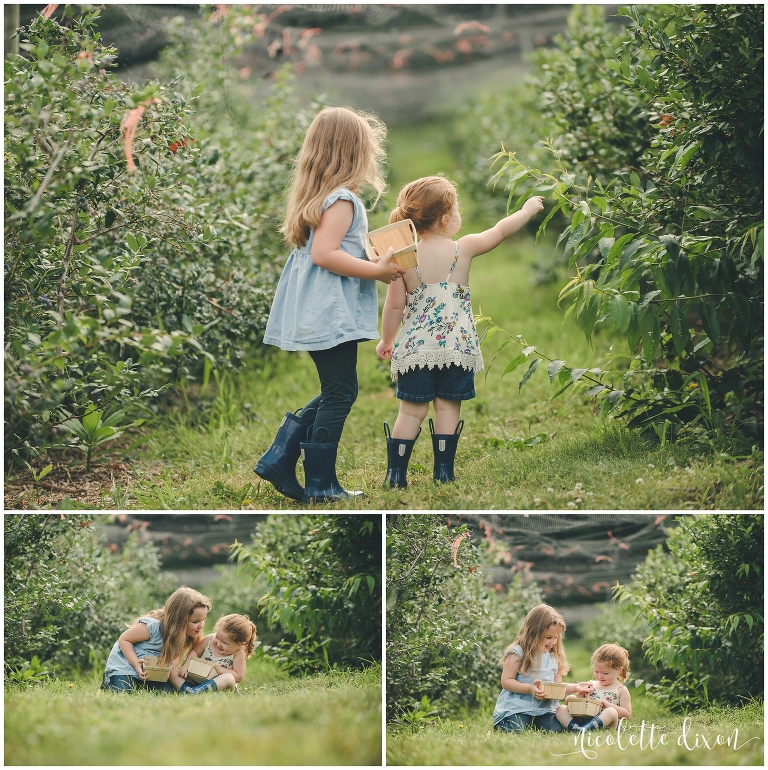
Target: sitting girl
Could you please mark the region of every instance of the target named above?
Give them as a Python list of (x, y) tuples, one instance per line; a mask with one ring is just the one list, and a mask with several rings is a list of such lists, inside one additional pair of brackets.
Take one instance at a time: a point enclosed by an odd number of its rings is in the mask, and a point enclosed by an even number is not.
[(571, 716), (566, 705), (557, 706), (556, 716), (560, 724), (565, 728), (573, 732), (589, 731), (613, 726), (618, 727), (619, 720), (631, 718), (631, 698), (628, 688), (618, 681), (625, 681), (629, 675), (629, 662), (627, 650), (616, 644), (605, 644), (598, 648), (592, 655), (595, 679), (587, 683), (589, 687), (587, 697), (601, 702), (603, 710), (596, 716)]
[[(195, 644), (181, 668), (171, 672), (170, 680), (174, 688), (185, 694), (197, 694), (207, 691), (235, 690), (239, 682), (244, 678), (246, 669), (246, 659), (252, 656), (255, 647), (256, 627), (245, 615), (231, 614), (222, 617), (217, 622), (212, 633), (201, 639)], [(187, 681), (189, 663), (194, 657), (214, 664), (225, 670), (220, 675), (196, 685)]]
[[(562, 675), (569, 671), (569, 666), (562, 643), (561, 636), (566, 627), (563, 617), (548, 604), (540, 604), (529, 612), (513, 644), (508, 647), (499, 663), (503, 666), (501, 681), (502, 690), (493, 713), (494, 728), (504, 732), (519, 732), (531, 727), (562, 733), (563, 729), (555, 715), (559, 701), (547, 698), (540, 686), (541, 681), (562, 683)], [(566, 684), (566, 693), (587, 692), (587, 683)]]
[(430, 418), (434, 459), (433, 477), (436, 482), (454, 481), (454, 460), (463, 423), (459, 418), (461, 402), (475, 397), (474, 374), (484, 368), (470, 300), (469, 277), (473, 259), (490, 251), (519, 230), (543, 208), (541, 197), (535, 196), (526, 201), (521, 210), (503, 219), (486, 231), (454, 239), (461, 226), (456, 191), (451, 181), (438, 175), (415, 180), (401, 190), (389, 223), (411, 219), (419, 237), (418, 248), (419, 266), (406, 271), (402, 280), (389, 283), (382, 318), (381, 340), (376, 349), (379, 359), (391, 359), (391, 377), (398, 380), (397, 397), (400, 401), (399, 413), (391, 434), (386, 422), (388, 467), (384, 485), (394, 489), (407, 487), (406, 473), (410, 456), (431, 401), (434, 407), (435, 425)]
[(144, 683), (152, 689), (174, 691), (167, 682), (146, 682), (147, 675), (143, 665), (145, 656), (159, 657), (159, 666), (171, 666), (181, 659), (186, 651), (199, 640), (207, 614), (211, 608), (211, 601), (196, 590), (182, 586), (169, 597), (163, 608), (154, 610), (135, 620), (114, 644), (107, 661), (101, 688), (115, 692), (126, 692)]

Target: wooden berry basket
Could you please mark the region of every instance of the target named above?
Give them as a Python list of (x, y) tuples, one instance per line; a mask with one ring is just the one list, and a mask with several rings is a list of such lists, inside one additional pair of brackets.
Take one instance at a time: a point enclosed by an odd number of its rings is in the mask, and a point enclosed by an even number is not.
[(602, 711), (602, 705), (599, 701), (589, 698), (575, 698), (567, 701), (568, 711), (570, 715), (577, 716), (596, 716)]
[(373, 246), (366, 246), (366, 253), (370, 261), (377, 262), (384, 253), (391, 247), (394, 251), (391, 261), (406, 269), (414, 268), (419, 264), (417, 249), (417, 234), (412, 220), (406, 219), (369, 232), (367, 238)]
[(191, 659), (187, 668), (189, 679), (196, 683), (201, 683), (214, 678), (222, 673), (218, 665), (198, 658)]
[(544, 690), (546, 697), (550, 699), (561, 700), (564, 698), (566, 691), (566, 683), (542, 682), (540, 684), (541, 689)]
[(158, 663), (159, 657), (144, 657), (144, 670), (147, 675), (146, 677), (146, 681), (167, 682), (171, 671), (171, 666), (159, 666)]

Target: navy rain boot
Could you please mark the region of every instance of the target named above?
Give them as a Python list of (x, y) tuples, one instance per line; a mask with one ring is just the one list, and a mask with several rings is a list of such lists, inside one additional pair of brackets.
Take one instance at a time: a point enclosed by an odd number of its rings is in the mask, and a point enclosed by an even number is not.
[(300, 447), (301, 454), (304, 465), (305, 483), (303, 502), (319, 502), (356, 497), (365, 498), (363, 491), (348, 491), (342, 488), (337, 478), (335, 469), (338, 447), (338, 443), (316, 441), (317, 435), (322, 431), (329, 433), (328, 429), (321, 427), (314, 432), (312, 441), (301, 442)]
[(408, 485), (406, 475), (407, 469), (413, 448), (421, 432), (421, 427), (415, 438), (411, 440), (392, 438), (388, 424), (385, 421), (384, 426), (387, 445), (388, 468), (383, 485), (384, 487), (405, 489)]
[(296, 476), (296, 466), (300, 453), (300, 443), (305, 440), (312, 423), (303, 420), (295, 414), (286, 413), (271, 446), (262, 456), (257, 463), (254, 470), (260, 477), (273, 485), (277, 491), (286, 496), (295, 500), (302, 501), (304, 497), (304, 490)]
[(464, 421), (460, 420), (453, 434), (435, 434), (434, 425), (430, 417), (429, 423), (434, 455), (434, 463), (433, 480), (441, 482), (451, 482), (455, 481), (454, 472), (454, 462), (459, 438), (463, 429)]

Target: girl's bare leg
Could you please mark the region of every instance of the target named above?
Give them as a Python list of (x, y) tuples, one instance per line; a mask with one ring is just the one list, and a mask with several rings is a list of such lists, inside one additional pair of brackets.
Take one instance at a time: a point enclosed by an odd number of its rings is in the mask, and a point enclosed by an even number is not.
[(460, 413), (461, 401), (446, 400), (437, 397), (434, 399), (435, 421), (435, 434), (454, 434), (460, 418)]
[(421, 403), (412, 402), (401, 400), (400, 405), (399, 413), (392, 432), (392, 437), (407, 440), (413, 440), (417, 435), (420, 427), (428, 412), (429, 402)]
[(555, 714), (557, 719), (562, 726), (567, 729), (570, 722), (572, 718), (570, 714), (566, 705), (559, 705), (556, 710)]
[(609, 727), (613, 724), (618, 724), (618, 712), (612, 707), (606, 707), (600, 712), (599, 716), (605, 728)]
[(176, 672), (176, 668), (173, 668), (169, 676), (169, 680), (174, 688), (179, 691), (181, 687), (186, 680), (180, 676)]
[(216, 683), (218, 691), (229, 690), (234, 690), (236, 686), (236, 681), (232, 673), (225, 673), (218, 676), (213, 679)]

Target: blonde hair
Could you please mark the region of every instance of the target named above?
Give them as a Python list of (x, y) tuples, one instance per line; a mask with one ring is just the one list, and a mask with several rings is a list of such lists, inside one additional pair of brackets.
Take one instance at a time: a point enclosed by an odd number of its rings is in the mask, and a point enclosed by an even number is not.
[(622, 682), (627, 680), (629, 676), (629, 662), (628, 651), (619, 645), (615, 644), (604, 644), (595, 651), (592, 656), (591, 661), (593, 665), (597, 662), (605, 663), (613, 669), (618, 670), (617, 678)]
[(177, 653), (183, 658), (185, 652), (203, 637), (201, 632), (195, 637), (188, 636), (186, 630), (190, 617), (195, 609), (203, 607), (210, 612), (211, 604), (210, 599), (192, 588), (181, 586), (168, 599), (162, 608), (153, 610), (134, 620), (130, 625), (136, 625), (143, 617), (150, 617), (160, 620), (163, 643), (162, 651), (158, 663), (164, 666), (169, 665)]
[[(559, 626), (564, 633), (566, 629), (566, 625), (561, 615), (549, 605), (543, 603), (533, 608), (527, 615), (514, 641), (506, 650), (499, 664), (503, 665), (506, 658), (512, 651), (513, 647), (519, 644), (523, 651), (523, 656), (519, 670), (521, 674), (528, 672), (539, 658), (543, 638), (548, 628), (553, 625)], [(558, 674), (567, 674), (570, 668), (562, 643), (562, 632), (550, 652), (558, 660)]]
[(374, 116), (344, 107), (327, 107), (320, 111), (310, 126), (298, 155), (290, 183), (284, 222), (281, 229), (287, 241), (299, 247), (306, 244), (311, 230), (320, 224), (323, 202), (336, 188), (345, 187), (356, 193), (366, 182), (375, 190), (376, 198), (373, 205), (378, 201), (386, 186), (379, 167), (385, 156), (383, 146), (386, 135), (386, 126)]
[(255, 643), (257, 632), (256, 626), (247, 616), (236, 614), (229, 614), (218, 619), (214, 627), (214, 632), (220, 628), (228, 634), (235, 643), (244, 647), (246, 658), (250, 658), (255, 648)]
[(407, 219), (411, 219), (418, 234), (432, 229), (444, 215), (449, 214), (458, 200), (454, 184), (444, 176), (430, 176), (413, 181), (402, 188), (398, 196), (396, 208), (392, 211), (389, 218), (390, 224)]

